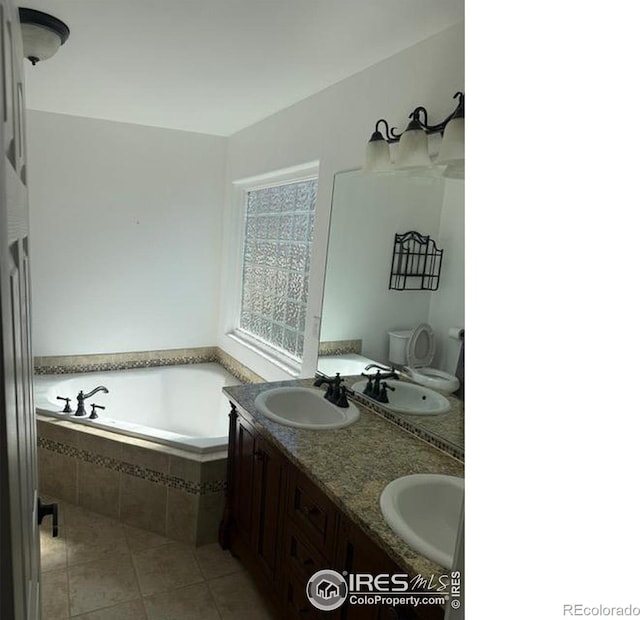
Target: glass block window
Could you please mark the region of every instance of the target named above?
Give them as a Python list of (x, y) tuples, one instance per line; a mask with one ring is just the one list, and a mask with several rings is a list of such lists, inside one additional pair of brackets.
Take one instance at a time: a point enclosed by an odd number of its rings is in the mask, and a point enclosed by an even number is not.
[(317, 188), (317, 178), (248, 191), (246, 195), (246, 214), (244, 240), (242, 297), (239, 329), (291, 358), (297, 361), (302, 361), (311, 251)]

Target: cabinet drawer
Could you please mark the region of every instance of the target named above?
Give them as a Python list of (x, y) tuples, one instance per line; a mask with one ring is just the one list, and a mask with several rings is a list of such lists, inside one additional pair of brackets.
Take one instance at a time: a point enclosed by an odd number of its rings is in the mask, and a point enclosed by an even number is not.
[(327, 557), (331, 557), (335, 531), (336, 511), (331, 501), (305, 476), (297, 470), (292, 477), (288, 495), (288, 511), (292, 521), (316, 548)]
[(306, 582), (314, 573), (322, 569), (330, 568), (330, 564), (323, 554), (314, 547), (290, 519), (287, 519), (285, 531), (283, 558), (286, 573), (295, 573)]

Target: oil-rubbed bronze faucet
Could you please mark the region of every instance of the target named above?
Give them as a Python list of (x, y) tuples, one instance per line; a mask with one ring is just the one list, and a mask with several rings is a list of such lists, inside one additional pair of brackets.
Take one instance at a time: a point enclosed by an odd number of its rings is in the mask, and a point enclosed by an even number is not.
[(343, 408), (348, 408), (349, 404), (347, 398), (347, 393), (352, 393), (345, 386), (341, 386), (341, 384), (344, 380), (338, 372), (334, 378), (328, 377), (317, 371), (316, 378), (313, 385), (317, 387), (327, 384), (327, 389), (325, 393), (325, 397), (328, 401), (337, 406)]
[[(363, 372), (361, 376), (365, 377), (369, 380), (362, 394), (369, 396), (375, 400), (382, 403), (389, 403), (387, 390), (395, 391), (395, 388), (387, 384), (385, 380), (392, 379), (400, 379), (392, 366), (391, 369), (375, 364), (370, 364), (365, 367), (365, 371), (374, 367), (378, 369), (375, 375), (368, 375)], [(390, 371), (381, 374), (380, 370)]]
[(106, 387), (102, 386), (98, 386), (88, 393), (85, 394), (83, 391), (80, 391), (77, 396), (78, 403), (76, 411), (74, 414), (76, 416), (82, 416), (86, 415), (86, 411), (84, 405), (85, 400), (89, 398), (98, 392), (110, 393)]

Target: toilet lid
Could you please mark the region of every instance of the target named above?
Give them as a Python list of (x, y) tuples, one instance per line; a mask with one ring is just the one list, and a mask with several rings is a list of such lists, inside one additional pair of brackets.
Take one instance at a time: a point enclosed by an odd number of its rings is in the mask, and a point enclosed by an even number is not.
[(429, 366), (433, 360), (435, 353), (435, 341), (433, 331), (430, 325), (424, 323), (417, 326), (413, 331), (407, 342), (406, 349), (407, 365), (411, 368), (415, 368)]

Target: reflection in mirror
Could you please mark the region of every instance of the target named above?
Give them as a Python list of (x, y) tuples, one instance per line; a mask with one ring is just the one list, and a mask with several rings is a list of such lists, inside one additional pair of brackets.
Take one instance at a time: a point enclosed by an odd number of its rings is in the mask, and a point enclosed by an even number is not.
[[(398, 354), (390, 349), (390, 332), (405, 333), (407, 342), (416, 327), (425, 324), (430, 328), (430, 336), (435, 352), (429, 366), (452, 375), (456, 374), (462, 341), (459, 335), (464, 323), (464, 184), (462, 180), (438, 177), (425, 172), (397, 172), (386, 174), (369, 174), (359, 170), (335, 174), (323, 306), (318, 369), (325, 374), (359, 375), (367, 364), (373, 362), (398, 365)], [(436, 291), (410, 290), (389, 290), (389, 284), (395, 235), (413, 230), (431, 236), (443, 253), (440, 283)], [(406, 421), (462, 448), (464, 442), (462, 404), (457, 398), (449, 396), (452, 407), (447, 413), (424, 416), (401, 414)], [(418, 339), (420, 349), (425, 344)]]

